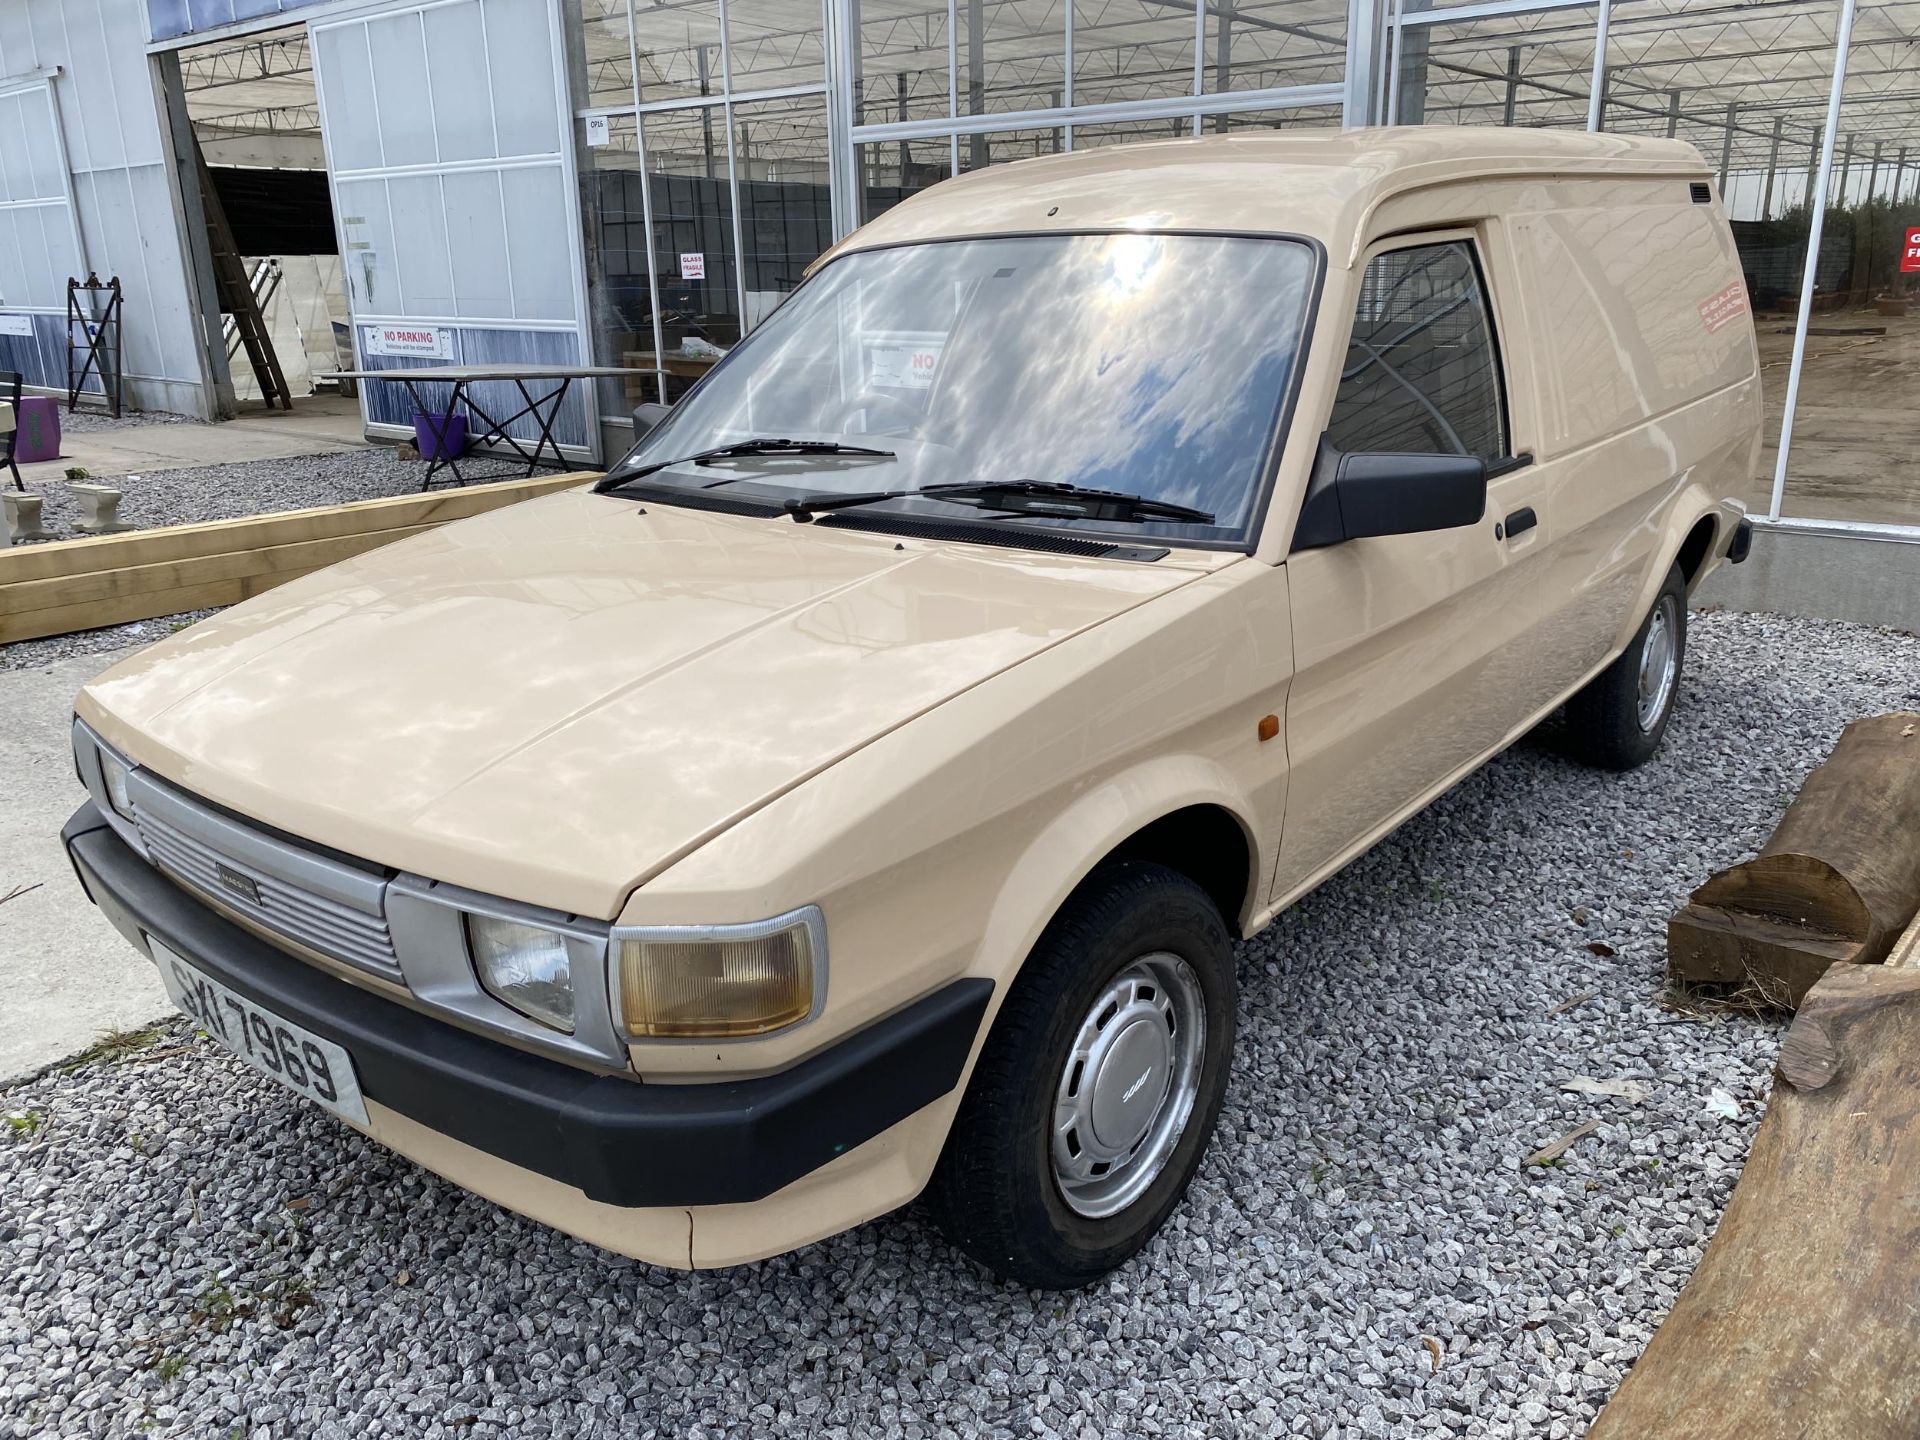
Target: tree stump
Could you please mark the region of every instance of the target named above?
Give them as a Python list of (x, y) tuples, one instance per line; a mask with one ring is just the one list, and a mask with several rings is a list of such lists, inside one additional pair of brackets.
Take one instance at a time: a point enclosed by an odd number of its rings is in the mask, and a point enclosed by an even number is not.
[(1920, 713), (1896, 713), (1857, 721), (1847, 727), (1827, 761), (1812, 773), (1758, 857), (1714, 874), (1669, 921), (1668, 976), (1678, 985), (1711, 984), (1762, 1005), (1792, 1009), (1834, 963), (1880, 964), (1920, 905)]
[[(1647, 1349), (1588, 1434), (1591, 1440), (1910, 1440), (1920, 1427), (1920, 1157), (1920, 968), (1840, 965), (1811, 987), (1782, 1047), (1773, 1095), (1739, 1184), (1698, 1268)], [(1920, 925), (1901, 944), (1920, 960)]]

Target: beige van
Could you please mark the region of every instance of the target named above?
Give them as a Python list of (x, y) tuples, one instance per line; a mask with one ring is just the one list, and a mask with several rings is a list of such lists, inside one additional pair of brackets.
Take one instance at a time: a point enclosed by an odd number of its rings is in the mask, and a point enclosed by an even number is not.
[(974, 172), (905, 201), (850, 237), (600, 482), (409, 538), (244, 603), (115, 667), (81, 693), (73, 738), (89, 799), (64, 834), (84, 885), (209, 1036), (342, 1119), (462, 1186), (612, 1250), (670, 1266), (725, 1266), (800, 1246), (923, 1196), (958, 1246), (1004, 1276), (1045, 1288), (1084, 1284), (1132, 1256), (1167, 1218), (1202, 1159), (1230, 1080), (1236, 1018), (1234, 944), (1563, 705), (1567, 745), (1601, 767), (1636, 766), (1660, 745), (1682, 677), (1688, 590), (1748, 542), (1738, 495), (1755, 464), (1760, 412), (1755, 343), (1734, 243), (1699, 154), (1669, 140), (1435, 127), (1340, 133), (1252, 133), (1073, 153)]

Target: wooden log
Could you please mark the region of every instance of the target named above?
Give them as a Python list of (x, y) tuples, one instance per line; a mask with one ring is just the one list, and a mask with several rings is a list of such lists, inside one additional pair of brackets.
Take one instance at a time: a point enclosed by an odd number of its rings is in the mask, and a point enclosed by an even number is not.
[[(1696, 1272), (1646, 1350), (1590, 1431), (1591, 1440), (1910, 1440), (1920, 1429), (1920, 1140), (1920, 970), (1909, 966), (1836, 966), (1809, 991), (1782, 1047), (1773, 1094), (1740, 1181)], [(1920, 925), (1911, 932), (1920, 955)]]
[(1828, 760), (1812, 773), (1758, 857), (1714, 874), (1668, 922), (1668, 976), (1677, 985), (1719, 985), (1763, 1005), (1792, 1008), (1834, 963), (1880, 964), (1920, 906), (1920, 713), (1894, 713), (1849, 724)]

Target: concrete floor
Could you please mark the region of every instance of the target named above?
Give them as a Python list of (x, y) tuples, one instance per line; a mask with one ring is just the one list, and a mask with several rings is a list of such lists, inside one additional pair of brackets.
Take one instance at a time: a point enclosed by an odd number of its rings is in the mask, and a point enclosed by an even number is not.
[(85, 899), (58, 840), (60, 828), (85, 797), (73, 772), (68, 734), (74, 693), (84, 683), (130, 650), (76, 657), (38, 670), (0, 673), (0, 710), (9, 726), (0, 756), (0, 898), (0, 935), (0, 1083), (85, 1049), (107, 1030), (134, 1028), (172, 1012), (156, 972)]
[[(1885, 326), (1884, 335), (1809, 335), (1782, 513), (1797, 518), (1920, 525), (1920, 314), (1885, 318), (1870, 309), (1813, 316), (1814, 328), (1861, 331)], [(1756, 315), (1766, 419), (1764, 448), (1747, 504), (1755, 515), (1768, 511), (1793, 341), (1791, 316)]]
[(63, 432), (60, 458), (19, 466), (28, 484), (48, 484), (62, 481), (67, 467), (83, 467), (98, 479), (170, 469), (292, 457), (366, 448), (358, 400), (325, 393), (296, 400), (292, 411), (248, 408), (239, 419), (217, 424), (182, 423), (134, 424), (112, 429)]

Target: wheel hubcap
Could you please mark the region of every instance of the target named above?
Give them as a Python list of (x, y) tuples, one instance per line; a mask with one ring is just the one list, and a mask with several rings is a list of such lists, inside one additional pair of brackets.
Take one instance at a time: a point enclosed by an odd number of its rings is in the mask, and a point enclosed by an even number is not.
[(1079, 1026), (1056, 1088), (1052, 1151), (1055, 1179), (1064, 1200), (1074, 1211), (1094, 1219), (1113, 1215), (1140, 1197), (1164, 1169), (1194, 1108), (1204, 1048), (1205, 1004), (1196, 975), (1183, 959), (1159, 952), (1128, 965), (1103, 988)]
[(1651, 733), (1664, 714), (1672, 694), (1678, 669), (1677, 630), (1677, 604), (1670, 594), (1661, 597), (1651, 618), (1641, 650), (1637, 694), (1637, 719), (1643, 733)]

